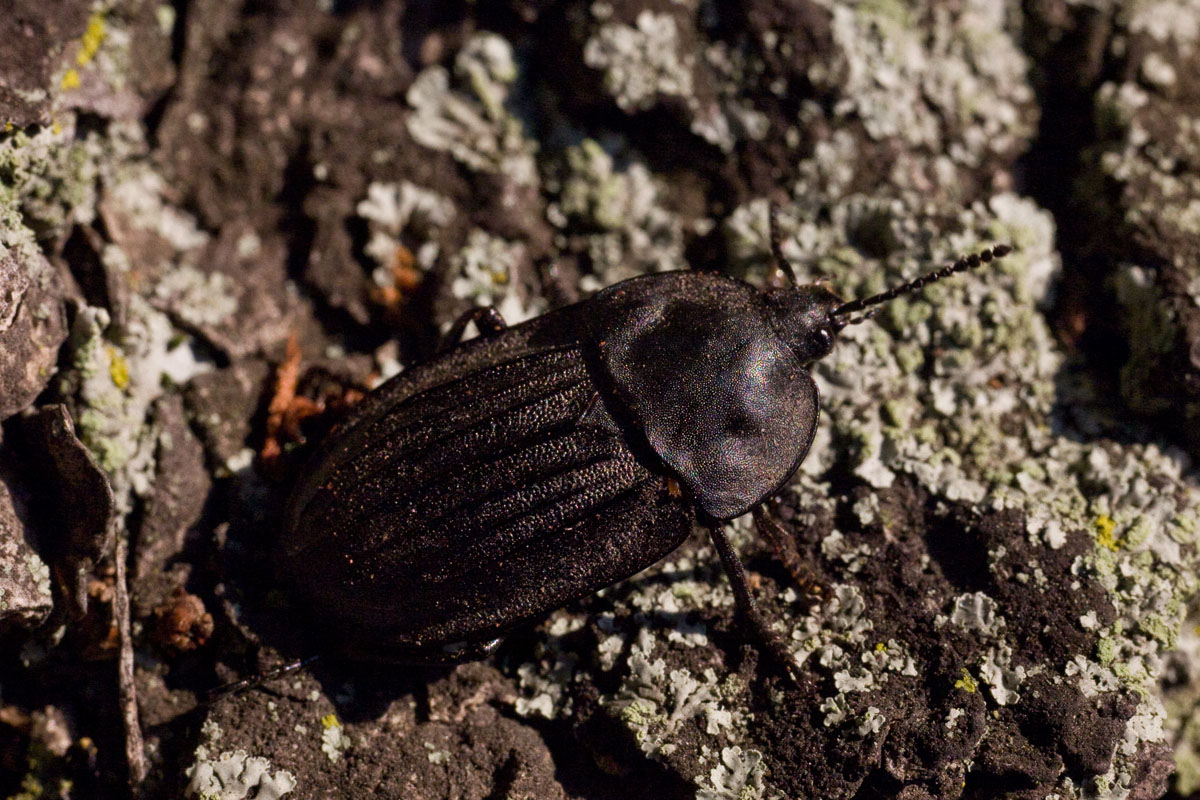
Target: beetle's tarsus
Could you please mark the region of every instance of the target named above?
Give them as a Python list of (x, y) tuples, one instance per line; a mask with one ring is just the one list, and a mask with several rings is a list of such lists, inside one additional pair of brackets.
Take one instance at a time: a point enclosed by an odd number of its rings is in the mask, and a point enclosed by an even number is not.
[(438, 352), (447, 350), (459, 343), (466, 328), (470, 323), (474, 322), (481, 338), (491, 338), (499, 334), (507, 328), (507, 324), (498, 310), (493, 306), (479, 306), (469, 309), (461, 314), (439, 341)]
[(749, 588), (743, 565), (730, 544), (721, 524), (709, 525), (709, 531), (731, 585), (740, 616), (753, 632), (763, 650), (778, 666), (782, 667), (792, 681), (797, 684), (801, 682), (794, 657), (786, 645), (781, 635), (771, 627), (759, 610)]
[(793, 285), (799, 285), (796, 272), (789, 260), (784, 255), (782, 249), (782, 243), (778, 225), (778, 205), (772, 200), (769, 205), (768, 222), (770, 247), (777, 268), (787, 276)]

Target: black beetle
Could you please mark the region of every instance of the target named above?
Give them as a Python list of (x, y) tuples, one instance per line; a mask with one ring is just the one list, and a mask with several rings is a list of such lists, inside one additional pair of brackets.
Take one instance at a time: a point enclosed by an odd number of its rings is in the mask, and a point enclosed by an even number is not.
[[(290, 497), (279, 553), (281, 572), (343, 655), (371, 660), (447, 662), (483, 657), (514, 626), (633, 575), (678, 548), (698, 521), (706, 524), (733, 586), (740, 610), (781, 654), (756, 612), (741, 566), (719, 524), (756, 508), (788, 482), (810, 448), (818, 418), (818, 392), (808, 366), (829, 353), (841, 328), (866, 318), (850, 315), (1010, 252), (1001, 245), (873, 297), (845, 303), (820, 284), (800, 286), (781, 252), (773, 210), (770, 241), (776, 262), (793, 280), (787, 288), (762, 290), (728, 276), (690, 271), (653, 274), (617, 283), (586, 300), (509, 328), (494, 309), (476, 309), (461, 318), (449, 334), (455, 343), (471, 320), (482, 334), (400, 374), (371, 392), (322, 443)], [(759, 530), (772, 535), (760, 512)]]

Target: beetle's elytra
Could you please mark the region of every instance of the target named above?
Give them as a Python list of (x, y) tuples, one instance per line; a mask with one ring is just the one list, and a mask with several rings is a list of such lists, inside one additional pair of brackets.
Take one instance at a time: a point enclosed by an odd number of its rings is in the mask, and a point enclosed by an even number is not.
[[(818, 392), (808, 366), (830, 352), (837, 334), (857, 312), (1010, 251), (1000, 246), (876, 296), (846, 303), (818, 284), (763, 290), (727, 276), (696, 272), (657, 273), (616, 284), (581, 302), (507, 329), (491, 309), (472, 313), (482, 336), (453, 347), (429, 362), (410, 369), (374, 390), (322, 444), (290, 498), (280, 550), (280, 571), (343, 653), (367, 659), (437, 661), (480, 656), (513, 626), (629, 577), (679, 547), (698, 521), (708, 524), (743, 611), (755, 617), (741, 568), (719, 525), (756, 507), (788, 481), (810, 448), (818, 417)], [(772, 248), (780, 267), (792, 272), (781, 254), (772, 213)]]

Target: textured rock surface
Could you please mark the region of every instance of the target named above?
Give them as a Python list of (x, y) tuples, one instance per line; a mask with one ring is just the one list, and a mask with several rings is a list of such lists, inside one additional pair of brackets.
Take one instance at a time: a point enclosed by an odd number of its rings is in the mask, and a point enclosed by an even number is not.
[(58, 349), (67, 336), (61, 279), (41, 254), (30, 255), (24, 264), (0, 243), (0, 419), (6, 418), (31, 404), (54, 374)]
[(0, 632), (15, 626), (33, 628), (45, 621), (53, 608), (49, 569), (31, 546), (32, 532), (23, 520), (18, 504), (9, 486), (14, 480), (11, 470), (4, 470), (0, 488)]
[[(1157, 798), (1172, 784), (1180, 797), (1200, 790), (1199, 663), (1193, 609), (1200, 497), (1195, 472), (1200, 279), (1195, 105), (1200, 9), (1193, 2), (1071, 3), (600, 2), (294, 4), (202, 1), (177, 6), (116, 2), (24, 28), (45, 47), (23, 64), (0, 55), (0, 106), (13, 124), (0, 133), (0, 404), (5, 462), (40, 465), (26, 515), (40, 536), (13, 558), (42, 559), (72, 595), (47, 624), (0, 641), (0, 797), (69, 779), (82, 793), (111, 794), (125, 784), (115, 669), (113, 548), (128, 542), (140, 712), (150, 770), (144, 796), (321, 797), (354, 789), (401, 797), (620, 798), (637, 791), (669, 798)], [(889, 304), (868, 324), (848, 327), (833, 355), (815, 366), (823, 413), (811, 456), (769, 508), (788, 533), (793, 576), (742, 519), (733, 531), (761, 604), (791, 648), (802, 679), (793, 685), (760, 660), (733, 616), (733, 599), (710, 544), (699, 534), (655, 568), (514, 633), (490, 661), (450, 669), (322, 663), (200, 707), (204, 690), (313, 651), (307, 617), (274, 588), (268, 554), (303, 446), (288, 439), (272, 465), (255, 458), (265, 438), (286, 427), (270, 404), (285, 338), (295, 332), (307, 365), (365, 382), (428, 357), (439, 330), (469, 304), (496, 304), (511, 324), (635, 274), (693, 266), (769, 282), (767, 198), (778, 199), (785, 251), (803, 277), (857, 298), (997, 240), (1017, 245), (1008, 260)], [(41, 568), (23, 626), (50, 614), (49, 574)], [(325, 397), (330, 375), (311, 372), (299, 392)], [(315, 439), (330, 423), (318, 417), (295, 427)]]

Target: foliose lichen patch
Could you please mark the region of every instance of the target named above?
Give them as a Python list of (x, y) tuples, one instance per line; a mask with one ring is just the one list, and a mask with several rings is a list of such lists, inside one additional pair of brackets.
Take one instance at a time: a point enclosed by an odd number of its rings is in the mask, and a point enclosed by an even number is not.
[(617, 141), (607, 147), (591, 138), (565, 149), (557, 163), (552, 163), (546, 189), (557, 194), (557, 200), (548, 204), (547, 217), (557, 228), (581, 231), (590, 272), (583, 280), (582, 288), (593, 290), (639, 274), (685, 268), (683, 228), (678, 217), (664, 206), (664, 188), (644, 162)]
[(431, 66), (419, 73), (407, 93), (407, 100), (413, 111), (407, 122), (409, 131), (417, 142), (433, 150), (446, 151), (472, 170), (501, 173), (519, 184), (534, 186), (539, 181), (533, 155), (536, 147), (525, 135), (521, 123), (506, 106), (512, 85), (519, 75), (510, 43), (497, 35), (482, 33), (470, 39), (458, 54), (452, 72), (440, 66)]
[[(1093, 608), (1070, 623), (1099, 634), (1094, 651), (1070, 654), (1070, 659), (1027, 664), (1028, 649), (1011, 640), (987, 593), (961, 594), (947, 611), (950, 623), (986, 634), (993, 642), (975, 665), (998, 707), (1020, 702), (1020, 686), (1027, 675), (1046, 670), (1090, 697), (1103, 691), (1131, 691), (1141, 698), (1110, 769), (1089, 783), (1073, 776), (1073, 783), (1128, 791), (1143, 747), (1164, 742), (1158, 725), (1145, 722), (1161, 717), (1162, 705), (1152, 692), (1162, 656), (1173, 647), (1185, 600), (1193, 590), (1197, 502), (1200, 496), (1185, 478), (1186, 458), (1152, 445), (1125, 446), (1064, 435), (1054, 404), (1059, 397), (1054, 381), (1063, 362), (1035, 310), (1045, 291), (1053, 259), (1051, 227), (1017, 199), (999, 195), (987, 204), (989, 235), (1017, 244), (1016, 256), (990, 270), (934, 286), (927, 303), (898, 301), (879, 315), (878, 326), (848, 330), (837, 352), (818, 366), (833, 440), (851, 443), (844, 466), (877, 488), (891, 486), (901, 475), (940, 500), (998, 512), (1019, 512), (1028, 547), (1015, 564), (1008, 544), (987, 553), (992, 582), (1014, 581), (1028, 588), (1047, 581), (1046, 568), (1069, 534), (1091, 536), (1093, 544), (1070, 561), (1070, 576), (1058, 569), (1051, 581), (1087, 579), (1103, 586), (1114, 613), (1101, 625)], [(839, 259), (836, 240), (808, 257), (841, 290), (846, 276), (864, 273)], [(845, 293), (852, 297), (875, 290), (882, 281), (877, 272)], [(820, 242), (820, 234), (805, 228), (802, 215), (799, 235)], [(948, 236), (954, 250), (971, 250), (966, 240)], [(983, 210), (971, 209), (962, 217), (967, 229)], [(905, 331), (907, 342), (889, 342), (892, 331)], [(865, 205), (850, 199), (846, 220)], [(907, 233), (893, 225), (893, 236), (903, 242)]]
[(202, 731), (205, 740), (196, 747), (194, 764), (186, 770), (189, 780), (186, 791), (188, 796), (204, 800), (242, 800), (250, 797), (271, 800), (285, 796), (297, 788), (296, 776), (286, 770), (274, 768), (270, 761), (260, 756), (251, 756), (245, 750), (217, 751), (223, 733), (215, 723), (206, 722)]

